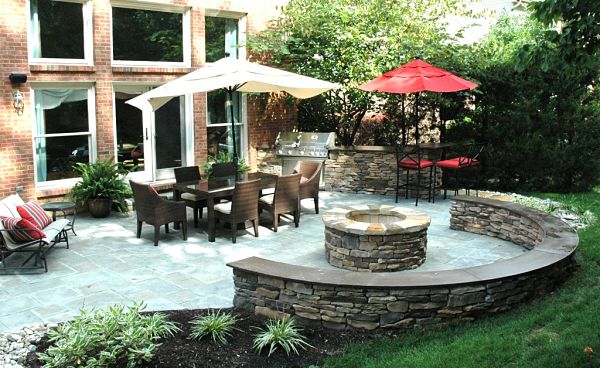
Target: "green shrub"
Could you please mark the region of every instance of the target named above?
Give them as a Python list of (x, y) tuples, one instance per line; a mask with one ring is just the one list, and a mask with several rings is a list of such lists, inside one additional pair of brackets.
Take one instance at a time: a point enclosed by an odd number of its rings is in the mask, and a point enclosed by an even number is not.
[[(220, 151), (214, 156), (208, 155), (207, 160), (202, 163), (202, 168), (205, 175), (208, 178), (212, 175), (212, 165), (215, 163), (222, 163), (233, 162), (233, 156), (226, 152)], [(237, 169), (238, 173), (243, 173), (249, 170), (249, 166), (248, 166), (243, 158), (238, 158), (238, 167)]]
[(305, 338), (295, 324), (294, 320), (289, 317), (285, 317), (280, 320), (272, 320), (266, 323), (266, 330), (263, 330), (257, 334), (253, 342), (253, 348), (260, 353), (264, 347), (270, 346), (269, 347), (268, 357), (280, 346), (285, 350), (288, 356), (291, 350), (299, 356), (298, 348), (306, 349), (306, 347), (313, 347), (306, 342)]
[(127, 204), (125, 200), (132, 197), (131, 189), (125, 178), (129, 171), (123, 167), (120, 163), (115, 163), (111, 158), (103, 161), (99, 161), (95, 163), (75, 163), (73, 169), (80, 174), (81, 178), (73, 187), (69, 195), (75, 202), (85, 204), (88, 200), (98, 198), (111, 198), (120, 212), (127, 212)]
[(227, 338), (231, 336), (231, 332), (235, 329), (234, 325), (238, 320), (236, 316), (230, 313), (224, 313), (211, 311), (205, 316), (201, 316), (189, 322), (193, 325), (192, 330), (191, 337), (195, 339), (201, 339), (206, 336), (210, 336), (213, 342), (219, 343), (223, 345), (227, 345)]
[(135, 367), (152, 360), (156, 350), (160, 345), (157, 341), (160, 337), (171, 336), (180, 329), (172, 322), (168, 321), (163, 314), (158, 313), (143, 315), (139, 313), (145, 308), (145, 303), (141, 302), (127, 308), (118, 304), (105, 310), (91, 309), (82, 309), (79, 315), (69, 322), (59, 325), (56, 329), (48, 330), (47, 335), (51, 344), (45, 353), (38, 353), (39, 359), (46, 363), (44, 367), (50, 368), (77, 367), (113, 367), (120, 366)]

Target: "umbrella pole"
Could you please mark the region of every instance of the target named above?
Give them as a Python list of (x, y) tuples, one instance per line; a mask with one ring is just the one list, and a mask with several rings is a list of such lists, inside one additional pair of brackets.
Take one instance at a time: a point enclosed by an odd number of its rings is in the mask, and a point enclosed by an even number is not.
[(401, 103), (402, 115), (401, 121), (402, 137), (402, 144), (405, 145), (406, 145), (406, 118), (405, 101), (405, 97), (403, 94)]
[(233, 160), (236, 171), (237, 174), (237, 171), (239, 158), (238, 156), (236, 144), (235, 123), (234, 115), (233, 98), (233, 90), (230, 86), (227, 90), (229, 103), (231, 122), (232, 135), (233, 145)]
[(419, 98), (421, 93), (419, 91), (416, 96), (415, 107), (416, 128), (415, 135), (416, 144), (418, 145), (420, 140), (419, 129)]

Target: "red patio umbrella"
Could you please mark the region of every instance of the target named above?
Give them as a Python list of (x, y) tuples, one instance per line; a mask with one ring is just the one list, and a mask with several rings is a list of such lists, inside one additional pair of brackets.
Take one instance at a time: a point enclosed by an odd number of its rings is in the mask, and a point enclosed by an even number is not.
[(397, 68), (387, 72), (376, 78), (357, 87), (362, 90), (374, 92), (383, 92), (399, 94), (417, 93), (415, 104), (415, 109), (417, 118), (415, 139), (419, 144), (418, 113), (418, 107), (420, 92), (426, 91), (437, 92), (453, 92), (475, 88), (479, 85), (459, 77), (445, 70), (435, 67), (428, 63), (421, 60), (417, 57), (412, 61)]

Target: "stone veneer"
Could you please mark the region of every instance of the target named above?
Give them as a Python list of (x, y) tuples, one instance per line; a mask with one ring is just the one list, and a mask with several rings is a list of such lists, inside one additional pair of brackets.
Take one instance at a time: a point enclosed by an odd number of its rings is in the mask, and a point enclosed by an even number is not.
[[(395, 195), (396, 187), (396, 175), (395, 148), (384, 146), (353, 146), (351, 147), (335, 147), (329, 151), (329, 158), (325, 161), (324, 176), (324, 190), (331, 191), (365, 194), (380, 194)], [(273, 149), (261, 148), (257, 150), (257, 168), (262, 171), (275, 173), (281, 170), (281, 161), (275, 154)], [(424, 159), (438, 159), (441, 151), (425, 151)], [(429, 180), (429, 172), (423, 171), (421, 177), (422, 187), (427, 187)], [(409, 179), (411, 183), (416, 183), (416, 171), (409, 171)], [(442, 178), (442, 172), (437, 170), (436, 182), (439, 188)], [(407, 176), (403, 171), (400, 176), (400, 181), (403, 185)], [(422, 190), (419, 198), (427, 198), (427, 190)], [(410, 195), (414, 197), (412, 190)]]
[(325, 228), (325, 247), (327, 260), (333, 266), (354, 271), (377, 272), (386, 272), (413, 269), (421, 265), (426, 259), (427, 231), (432, 219), (423, 213), (412, 209), (390, 206), (384, 206), (363, 205), (332, 209), (322, 215)]
[(255, 257), (248, 258), (227, 264), (233, 268), (235, 288), (234, 305), (261, 313), (267, 312), (273, 314), (277, 311), (295, 315), (300, 322), (336, 329), (357, 328), (363, 329), (392, 328), (415, 328), (458, 323), (508, 310), (537, 295), (543, 295), (554, 289), (572, 273), (575, 265), (574, 254), (578, 244), (578, 236), (568, 225), (557, 218), (517, 204), (486, 199), (460, 196), (453, 198), (452, 227), (508, 239), (532, 248), (529, 252), (514, 258), (472, 268), (431, 272), (372, 273), (317, 269), (271, 261)]

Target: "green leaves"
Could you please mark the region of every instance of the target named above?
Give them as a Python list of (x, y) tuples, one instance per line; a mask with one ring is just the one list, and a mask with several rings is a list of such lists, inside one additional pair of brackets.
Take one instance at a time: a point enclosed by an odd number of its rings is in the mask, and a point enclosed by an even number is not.
[[(202, 163), (202, 169), (206, 177), (209, 178), (212, 173), (212, 163), (224, 163), (233, 162), (233, 156), (228, 153), (223, 151), (219, 151), (215, 156), (208, 155), (207, 160)], [(250, 169), (246, 163), (244, 158), (238, 158), (238, 167), (237, 169), (238, 173), (244, 173)]]
[(76, 163), (73, 169), (81, 175), (81, 180), (76, 183), (69, 195), (72, 199), (78, 203), (86, 203), (88, 200), (96, 198), (111, 198), (117, 205), (119, 210), (123, 212), (127, 212), (127, 207), (126, 198), (131, 198), (132, 194), (130, 186), (125, 181), (125, 177), (130, 172), (119, 163), (115, 163), (110, 159), (90, 164), (84, 163)]
[(299, 120), (302, 130), (335, 131), (340, 144), (349, 145), (353, 143), (362, 119), (366, 112), (373, 107), (374, 97), (370, 94), (357, 89), (355, 87), (411, 59), (417, 54), (428, 58), (440, 54), (443, 44), (451, 40), (439, 18), (444, 15), (465, 13), (462, 0), (425, 0), (403, 1), (381, 0), (291, 0), (285, 8), (281, 17), (274, 21), (269, 30), (249, 39), (248, 45), (253, 53), (265, 56), (268, 62), (282, 68), (321, 79), (343, 84), (344, 88), (301, 102)]
[(299, 355), (299, 348), (304, 349), (312, 346), (306, 342), (305, 338), (300, 332), (292, 318), (286, 316), (280, 320), (271, 320), (266, 324), (266, 328), (257, 334), (253, 343), (253, 347), (259, 354), (265, 347), (269, 346), (268, 357), (279, 347), (283, 348), (289, 356), (290, 351), (298, 355)]
[(234, 326), (238, 321), (236, 316), (230, 313), (225, 313), (210, 311), (206, 316), (202, 316), (195, 319), (190, 322), (193, 326), (190, 336), (195, 339), (201, 339), (204, 337), (209, 336), (213, 342), (225, 345), (227, 344), (227, 338), (231, 336), (232, 331), (235, 329)]
[(106, 368), (118, 366), (120, 362), (126, 362), (127, 367), (138, 367), (144, 362), (150, 362), (156, 350), (160, 345), (157, 341), (162, 337), (171, 336), (180, 329), (173, 323), (168, 321), (164, 315), (160, 313), (144, 315), (140, 313), (146, 306), (142, 301), (127, 308), (120, 305), (111, 306), (105, 310), (91, 309), (81, 309), (80, 314), (71, 321), (60, 325), (55, 329), (49, 330), (47, 334), (51, 343), (46, 352), (38, 354), (39, 359), (44, 362), (47, 368), (79, 367), (94, 368), (99, 367)]

